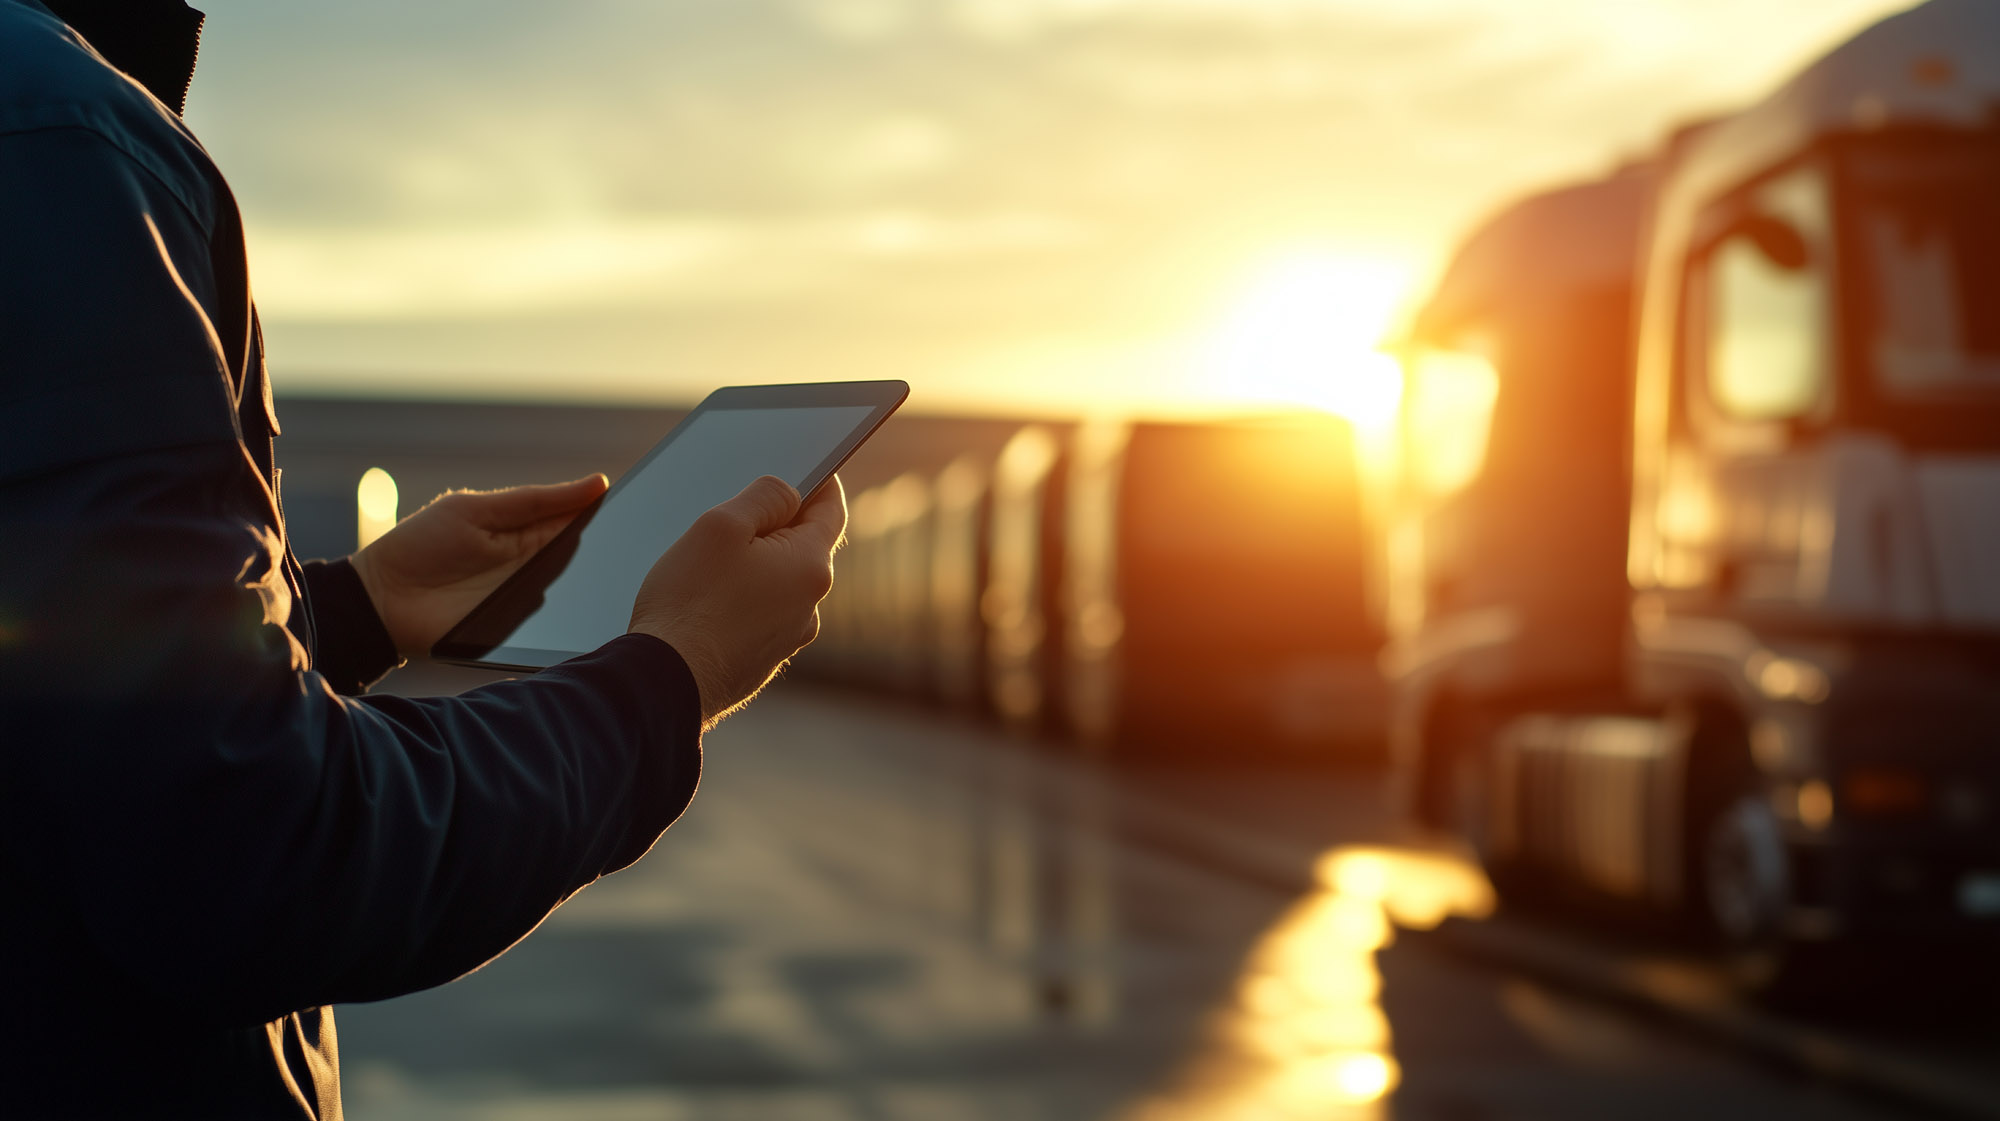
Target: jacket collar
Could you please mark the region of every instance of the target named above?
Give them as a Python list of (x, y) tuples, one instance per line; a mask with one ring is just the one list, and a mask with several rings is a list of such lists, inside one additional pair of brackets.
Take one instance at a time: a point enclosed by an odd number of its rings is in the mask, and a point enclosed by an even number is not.
[(177, 0), (41, 0), (42, 4), (84, 38), (106, 61), (145, 87), (156, 98), (177, 114), (183, 113), (197, 58), (204, 14)]

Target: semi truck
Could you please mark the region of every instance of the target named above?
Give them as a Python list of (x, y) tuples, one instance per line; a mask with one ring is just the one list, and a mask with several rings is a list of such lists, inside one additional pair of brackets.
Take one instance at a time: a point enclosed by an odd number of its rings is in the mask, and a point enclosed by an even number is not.
[(1700, 921), (1748, 985), (1782, 987), (1899, 940), (1925, 946), (2000, 933), (2000, 4), (1978, 0), (1934, 0), (1865, 29), (1745, 111), (1680, 130), (1652, 157), (1596, 182), (1539, 195), (1500, 214), (1466, 241), (1410, 331), (1399, 498), (1385, 540), (1394, 773), (1410, 812), (1461, 837), (1506, 890), (1551, 883)]

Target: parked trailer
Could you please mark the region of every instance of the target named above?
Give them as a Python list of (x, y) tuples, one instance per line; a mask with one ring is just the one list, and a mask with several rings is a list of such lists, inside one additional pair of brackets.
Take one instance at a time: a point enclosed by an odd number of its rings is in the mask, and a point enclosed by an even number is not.
[(981, 611), (981, 596), (988, 584), (992, 465), (976, 454), (966, 454), (951, 462), (936, 478), (931, 548), (929, 657), (932, 668), (932, 688), (939, 702), (974, 714), (990, 711), (987, 660), (988, 630)]
[[(968, 638), (962, 631), (950, 640), (931, 632), (913, 639), (888, 637), (885, 600), (917, 593), (931, 622), (908, 624), (937, 630), (954, 610), (920, 589), (943, 578), (947, 557), (972, 551), (972, 580), (982, 583), (984, 525), (972, 527), (970, 544), (961, 540), (966, 514), (959, 499), (968, 469), (984, 481), (1001, 448), (1024, 424), (1018, 419), (914, 414), (904, 411), (866, 443), (841, 470), (850, 512), (847, 543), (836, 557), (835, 587), (821, 607), (821, 636), (796, 659), (796, 673), (876, 689), (906, 688), (978, 709), (985, 685), (966, 690), (967, 659), (957, 652)], [(932, 527), (928, 547), (904, 538), (905, 568), (922, 565), (906, 555), (918, 549), (932, 556), (927, 574), (902, 578), (900, 594), (883, 587), (894, 578), (877, 555), (895, 549), (885, 541), (893, 525), (916, 520)], [(925, 513), (908, 518), (913, 486), (926, 490)], [(895, 668), (898, 659), (927, 659), (922, 671), (913, 675)], [(904, 476), (902, 499), (893, 498), (892, 490)], [(983, 673), (983, 652), (973, 660)]]
[(919, 472), (906, 472), (888, 483), (860, 491), (850, 500), (847, 541), (836, 558), (837, 577), (833, 589), (820, 606), (822, 636), (801, 658), (802, 669), (828, 677), (920, 696), (930, 687), (928, 630), (931, 610), (929, 588), (933, 501), (931, 481)]
[(875, 607), (881, 621), (878, 655), (885, 684), (894, 690), (916, 696), (928, 696), (932, 689), (931, 658), (931, 586), (935, 504), (932, 480), (920, 472), (905, 472), (882, 488), (883, 545)]
[(1060, 592), (1064, 578), (1062, 536), (1068, 467), (1067, 445), (1054, 428), (1031, 424), (1021, 429), (1005, 446), (994, 464), (989, 515), (987, 583), (981, 594), (981, 610), (987, 633), (987, 692), (996, 715), (1008, 726), (1027, 732), (1057, 734), (1064, 730), (1062, 654), (1064, 638)]
[(820, 624), (818, 636), (791, 664), (794, 671), (847, 684), (861, 685), (870, 683), (864, 659), (871, 623), (865, 586), (870, 572), (875, 569), (876, 536), (871, 527), (875, 520), (868, 512), (875, 499), (864, 500), (868, 490), (847, 493), (848, 520), (844, 540), (834, 559), (835, 577), (831, 590), (818, 606)]
[(1062, 598), (1069, 723), (1082, 740), (1134, 756), (1197, 752), (1220, 758), (1373, 750), (1380, 742), (1384, 697), (1374, 659), (1381, 640), (1365, 598), (1363, 546), (1353, 441), (1344, 421), (1320, 415), (1235, 423), (1094, 423), (1079, 427), (1072, 445)]
[[(2000, 465), (2000, 161), (2000, 7), (1980, 0), (1935, 0), (1865, 30), (1753, 108), (1689, 134), (1662, 155), (1639, 249), (1630, 462), (1620, 674), (1609, 685), (1517, 671), (1507, 651), (1564, 644), (1566, 631), (1526, 593), (1495, 592), (1487, 610), (1434, 610), (1413, 555), (1443, 547), (1420, 517), (1398, 545), (1398, 763), (1420, 811), (1447, 815), (1496, 861), (1523, 860), (1630, 899), (1685, 908), (1713, 927), (1751, 983), (1783, 983), (1855, 946), (1924, 946), (2000, 932)], [(1508, 405), (1521, 371), (1500, 360), (1489, 434), (1489, 472), (1509, 441), (1564, 439)], [(1475, 485), (1465, 488), (1461, 526), (1537, 517), (1537, 503)], [(1523, 284), (1584, 239), (1561, 220), (1521, 256)], [(1610, 529), (1576, 494), (1552, 496), (1594, 542)], [(1571, 568), (1564, 540), (1548, 539), (1545, 558)], [(1581, 386), (1593, 376), (1582, 362), (1560, 375)], [(1517, 329), (1504, 309), (1493, 316), (1499, 334)]]

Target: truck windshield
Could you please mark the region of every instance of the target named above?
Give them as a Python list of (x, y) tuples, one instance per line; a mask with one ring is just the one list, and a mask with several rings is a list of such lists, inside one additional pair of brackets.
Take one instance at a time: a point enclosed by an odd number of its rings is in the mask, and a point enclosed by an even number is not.
[(1853, 192), (1856, 285), (1862, 328), (1859, 350), (1868, 371), (1869, 394), (1887, 411), (1913, 420), (1942, 408), (2000, 401), (2000, 204), (2000, 140), (1991, 138), (1907, 141), (1860, 147), (1849, 164), (1849, 183)]

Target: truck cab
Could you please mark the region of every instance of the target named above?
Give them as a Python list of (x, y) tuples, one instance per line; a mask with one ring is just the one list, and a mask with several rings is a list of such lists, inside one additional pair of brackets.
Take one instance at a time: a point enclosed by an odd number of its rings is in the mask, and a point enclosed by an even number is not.
[[(1470, 521), (1533, 526), (1544, 553), (1475, 627), (1433, 603), (1452, 587), (1409, 589), (1408, 564), (1391, 568), (1391, 602), (1407, 601), (1398, 662), (1399, 761), (1416, 809), (1465, 833), (1490, 861), (1697, 916), (1767, 979), (1811, 948), (1903, 935), (1928, 939), (2000, 926), (2000, 206), (2000, 8), (1975, 0), (1935, 0), (1866, 29), (1747, 111), (1680, 134), (1653, 160), (1634, 230), (1629, 349), (1611, 381), (1627, 389), (1622, 526), (1613, 532), (1576, 479), (1542, 492), (1466, 486)], [(1509, 441), (1543, 441), (1580, 474), (1606, 478), (1601, 446), (1570, 448), (1582, 431), (1562, 412), (1508, 412), (1515, 372), (1500, 365), (1486, 439), (1492, 471)], [(1621, 536), (1620, 617), (1610, 629), (1588, 607), (1602, 590), (1597, 559), (1607, 531)], [(1552, 220), (1540, 254), (1560, 263), (1588, 225), (1574, 194)], [(1537, 648), (1604, 660), (1605, 674), (1528, 672)], [(1523, 284), (1574, 292), (1582, 284), (1522, 249)], [(1573, 619), (1530, 590), (1572, 572), (1578, 582)], [(1608, 368), (1591, 361), (1555, 375), (1573, 392), (1594, 393)], [(1505, 307), (1489, 314), (1488, 338), (1536, 332)], [(1411, 401), (1423, 402), (1427, 336), (1421, 320)], [(1473, 567), (1516, 568), (1522, 553), (1485, 553)], [(1450, 272), (1428, 318), (1442, 324), (1452, 301)], [(1444, 506), (1431, 500), (1403, 519), (1435, 522)], [(1452, 630), (1506, 641), (1449, 643)], [(1573, 540), (1543, 527), (1585, 526)]]

